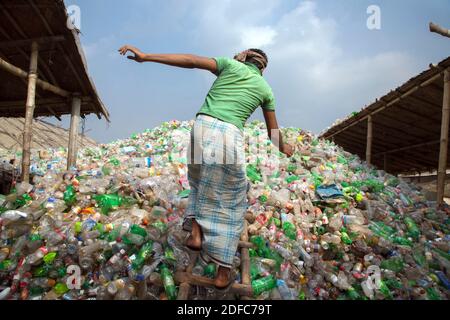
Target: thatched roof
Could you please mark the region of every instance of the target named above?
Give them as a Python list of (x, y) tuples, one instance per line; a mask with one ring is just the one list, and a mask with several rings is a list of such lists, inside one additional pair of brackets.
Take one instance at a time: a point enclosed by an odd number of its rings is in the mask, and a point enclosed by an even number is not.
[[(16, 67), (28, 72), (30, 61), (31, 39), (40, 39), (39, 48), (38, 73), (39, 78), (71, 93), (80, 93), (82, 98), (81, 116), (94, 113), (99, 117), (103, 116), (109, 121), (109, 114), (98, 95), (93, 81), (89, 76), (86, 62), (77, 29), (67, 27), (68, 18), (63, 0), (0, 0), (0, 57)], [(27, 81), (0, 69), (0, 116), (7, 117), (25, 117), (25, 102), (27, 94)], [(60, 116), (71, 112), (71, 101), (37, 87), (35, 117), (46, 116)]]
[[(437, 169), (439, 158), (442, 108), (443, 104), (443, 72), (450, 67), (450, 57), (425, 71), (379, 99), (369, 106), (363, 109), (359, 113), (328, 129), (321, 137), (332, 140), (350, 152), (357, 154), (364, 159), (366, 151), (367, 127), (367, 118), (372, 115), (373, 130), (372, 164), (380, 168), (384, 168), (384, 160), (386, 154), (387, 171), (395, 173), (433, 171)], [(450, 156), (446, 167), (450, 168)]]
[[(69, 132), (65, 129), (41, 120), (34, 120), (32, 129), (33, 129), (32, 149), (60, 148), (59, 147), (67, 148), (69, 137)], [(0, 149), (22, 151), (23, 136), (24, 118), (0, 118)], [(81, 148), (95, 146), (97, 143), (89, 137), (84, 136), (80, 136), (78, 142)]]

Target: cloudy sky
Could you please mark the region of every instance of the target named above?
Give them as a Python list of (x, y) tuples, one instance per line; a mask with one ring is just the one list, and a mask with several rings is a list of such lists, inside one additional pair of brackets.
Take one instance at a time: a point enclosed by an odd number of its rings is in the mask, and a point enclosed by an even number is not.
[[(430, 33), (427, 26), (430, 21), (449, 27), (450, 0), (318, 0), (314, 1), (282, 0), (66, 0), (66, 5), (78, 5), (81, 10), (81, 37), (91, 73), (101, 97), (110, 111), (112, 121), (109, 125), (93, 116), (88, 117), (86, 124), (87, 134), (102, 143), (125, 137), (172, 119), (187, 120), (195, 117), (215, 77), (203, 71), (178, 69), (156, 64), (138, 64), (119, 55), (116, 50), (123, 44), (134, 45), (147, 52), (162, 53), (191, 53), (207, 56), (230, 56), (249, 47), (260, 47), (269, 55), (269, 66), (265, 75), (275, 94), (280, 125), (300, 127), (318, 133), (335, 121), (363, 107), (427, 68), (430, 62), (438, 62), (450, 55), (450, 40)], [(381, 30), (367, 29), (367, 7), (377, 4), (381, 10)], [(254, 117), (263, 119), (259, 108)], [(67, 126), (67, 117), (62, 124)]]

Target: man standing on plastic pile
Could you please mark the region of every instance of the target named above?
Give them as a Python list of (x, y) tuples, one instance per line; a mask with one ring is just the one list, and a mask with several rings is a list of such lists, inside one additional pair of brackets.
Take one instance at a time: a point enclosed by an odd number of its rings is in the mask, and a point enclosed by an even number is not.
[(137, 62), (154, 62), (184, 68), (207, 70), (218, 76), (209, 92), (201, 109), (198, 113), (194, 127), (191, 133), (190, 156), (188, 168), (188, 175), (191, 191), (183, 228), (191, 233), (185, 245), (192, 250), (202, 251), (201, 258), (206, 262), (214, 262), (219, 266), (215, 281), (216, 289), (227, 289), (233, 282), (231, 271), (233, 260), (243, 228), (244, 216), (246, 209), (247, 182), (246, 177), (243, 129), (247, 120), (258, 107), (262, 107), (269, 135), (273, 143), (279, 147), (280, 151), (291, 157), (293, 152), (292, 147), (283, 143), (275, 115), (275, 100), (271, 89), (262, 75), (268, 64), (267, 54), (258, 49), (247, 50), (231, 58), (209, 58), (186, 54), (146, 54), (131, 46), (124, 46), (118, 50), (124, 56), (128, 51), (135, 55), (127, 57)]

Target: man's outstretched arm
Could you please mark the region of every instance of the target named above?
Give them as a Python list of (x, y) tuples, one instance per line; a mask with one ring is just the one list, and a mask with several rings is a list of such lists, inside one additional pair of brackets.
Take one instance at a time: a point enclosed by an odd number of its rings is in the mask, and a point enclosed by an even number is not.
[(263, 112), (268, 132), (269, 137), (274, 145), (278, 147), (280, 151), (290, 157), (293, 155), (293, 150), (292, 146), (288, 144), (284, 144), (282, 139), (282, 135), (277, 122), (276, 116), (274, 111), (263, 110)]
[(126, 55), (128, 51), (134, 54), (134, 56), (128, 56), (128, 58), (137, 62), (154, 62), (168, 65), (182, 68), (199, 69), (207, 70), (215, 74), (217, 73), (217, 64), (215, 60), (211, 58), (203, 57), (190, 54), (147, 54), (142, 52), (138, 49), (132, 46), (126, 45), (119, 49), (119, 53), (122, 55)]

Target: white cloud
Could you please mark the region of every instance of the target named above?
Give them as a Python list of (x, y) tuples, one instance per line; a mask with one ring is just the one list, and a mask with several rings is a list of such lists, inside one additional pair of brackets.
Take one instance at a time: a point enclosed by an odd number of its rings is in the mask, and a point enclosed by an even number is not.
[(275, 37), (277, 36), (277, 32), (269, 26), (263, 27), (252, 27), (246, 28), (242, 31), (241, 40), (241, 47), (263, 47), (268, 46), (274, 43)]

